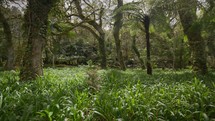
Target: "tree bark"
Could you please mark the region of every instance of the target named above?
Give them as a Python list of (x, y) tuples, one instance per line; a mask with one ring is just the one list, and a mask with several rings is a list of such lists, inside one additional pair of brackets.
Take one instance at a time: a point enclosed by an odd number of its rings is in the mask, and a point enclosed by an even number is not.
[(146, 44), (147, 58), (146, 66), (147, 68), (147, 74), (152, 75), (151, 59), (150, 56), (150, 36), (149, 31), (150, 19), (148, 15), (145, 15), (144, 20), (144, 25), (146, 36)]
[(136, 35), (132, 36), (132, 48), (137, 56), (140, 62), (142, 70), (143, 69), (145, 68), (143, 59), (141, 58), (140, 53), (138, 50), (136, 46), (136, 36), (134, 36)]
[[(125, 63), (124, 65), (124, 60), (122, 55), (121, 46), (121, 41), (119, 37), (119, 33), (123, 23), (122, 22), (123, 15), (122, 13), (118, 13), (114, 18), (115, 18), (114, 28), (113, 33), (115, 41), (117, 56), (117, 58), (119, 62), (121, 70), (126, 70)], [(117, 8), (121, 8), (119, 7), (123, 6), (123, 0), (117, 0), (118, 3)]]
[(7, 51), (6, 49), (7, 60), (5, 65), (4, 66), (4, 70), (13, 70), (14, 68), (14, 48), (12, 40), (12, 35), (10, 27), (8, 22), (3, 14), (1, 10), (1, 7), (0, 9), (0, 22), (2, 23), (3, 27), (6, 40), (6, 45)]
[[(196, 4), (193, 4), (192, 8), (186, 7), (185, 5), (186, 9), (182, 9), (178, 11), (179, 13), (179, 15), (183, 29), (185, 35), (187, 35), (189, 42), (190, 50), (191, 48), (192, 62), (193, 70), (198, 73), (202, 74), (206, 74), (207, 73), (206, 56), (205, 47), (205, 43), (201, 35), (201, 25), (195, 20), (197, 19), (196, 12)], [(184, 0), (180, 1), (183, 2), (183, 1)]]
[(181, 42), (179, 56), (179, 62), (178, 60), (179, 64), (178, 66), (180, 70), (181, 69), (184, 67), (183, 61), (184, 62), (183, 56), (184, 52), (184, 40), (182, 38)]
[(107, 68), (106, 55), (105, 41), (105, 34), (100, 35), (100, 38), (98, 39), (99, 45), (99, 51), (101, 59), (101, 67), (102, 69), (106, 69)]
[(23, 67), (21, 68), (20, 75), (20, 80), (23, 81), (33, 80), (37, 78), (38, 76), (42, 76), (43, 74), (42, 57), (42, 53), (43, 47), (45, 40), (47, 27), (48, 21), (48, 14), (51, 9), (53, 4), (54, 4), (55, 0), (52, 1), (48, 0), (28, 0), (28, 5), (27, 10), (25, 14), (25, 24), (27, 36), (28, 41), (25, 53), (23, 60)]

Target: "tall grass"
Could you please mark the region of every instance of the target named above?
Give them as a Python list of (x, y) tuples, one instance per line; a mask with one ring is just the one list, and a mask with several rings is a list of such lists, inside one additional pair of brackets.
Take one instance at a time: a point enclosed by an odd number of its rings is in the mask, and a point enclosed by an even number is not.
[(59, 68), (55, 69), (49, 68), (45, 69), (45, 76), (31, 82), (19, 82), (18, 73), (13, 71), (9, 72), (0, 72), (0, 120), (3, 121), (60, 121), (115, 121), (136, 121), (143, 120), (147, 121), (164, 120), (176, 121), (205, 120), (215, 120), (215, 73), (212, 72), (205, 76), (200, 76), (192, 74), (189, 70), (177, 71), (172, 71), (168, 70), (164, 71), (160, 70), (156, 70), (153, 76), (146, 75), (142, 70), (134, 69), (135, 70), (120, 71), (112, 69), (106, 70), (95, 70), (84, 67), (77, 67), (75, 68)]

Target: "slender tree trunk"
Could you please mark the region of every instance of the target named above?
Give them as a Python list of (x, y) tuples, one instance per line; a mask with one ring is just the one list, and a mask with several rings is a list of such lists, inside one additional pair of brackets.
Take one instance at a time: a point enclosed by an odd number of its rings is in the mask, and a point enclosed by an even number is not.
[(151, 59), (150, 56), (150, 36), (149, 31), (150, 19), (148, 15), (145, 15), (144, 22), (145, 31), (146, 35), (146, 44), (147, 58), (146, 67), (147, 65), (147, 74), (152, 75)]
[[(205, 74), (207, 73), (206, 56), (205, 47), (205, 43), (201, 35), (201, 27), (200, 23), (196, 22), (195, 20), (197, 19), (196, 12), (196, 7), (197, 3), (194, 2), (192, 8), (186, 7), (185, 5), (186, 9), (183, 9), (179, 10), (179, 15), (182, 25), (184, 32), (185, 36), (186, 34), (188, 38), (191, 51), (192, 57), (191, 57), (193, 61), (192, 63), (193, 67), (193, 70), (198, 73)], [(185, 2), (182, 0), (181, 0), (181, 2)]]
[(28, 0), (28, 4), (27, 11), (25, 15), (25, 22), (27, 37), (28, 41), (25, 54), (23, 60), (23, 67), (21, 68), (20, 75), (20, 80), (25, 81), (29, 80), (33, 80), (37, 78), (38, 76), (42, 76), (43, 75), (42, 62), (42, 54), (43, 46), (45, 41), (48, 19), (48, 14), (53, 5), (55, 0), (51, 1), (47, 0)]
[(124, 54), (124, 59), (126, 62), (129, 58), (129, 43), (127, 39), (126, 38), (124, 48), (125, 56)]
[(172, 64), (172, 68), (174, 71), (177, 67), (177, 63), (176, 65), (177, 60), (176, 55), (176, 45), (174, 41), (173, 43), (173, 49), (171, 50), (172, 54), (172, 60), (173, 60)]
[(99, 46), (99, 51), (101, 59), (101, 67), (102, 69), (106, 69), (107, 68), (106, 55), (105, 39), (105, 34), (104, 33), (99, 35), (101, 36), (98, 38)]
[(6, 40), (6, 46), (7, 52), (6, 50), (7, 59), (6, 63), (4, 67), (4, 70), (13, 70), (14, 68), (14, 48), (12, 40), (12, 36), (10, 27), (8, 22), (5, 17), (2, 13), (1, 8), (0, 10), (0, 22), (2, 23), (3, 27)]
[[(121, 41), (119, 37), (119, 33), (122, 26), (122, 21), (123, 15), (122, 13), (118, 13), (114, 18), (115, 18), (114, 28), (113, 33), (115, 41), (117, 56), (120, 66), (120, 67), (122, 70), (126, 70), (125, 63), (124, 65), (124, 60), (122, 55), (121, 46)], [(123, 0), (117, 0), (118, 2), (117, 8), (121, 8), (119, 7), (123, 6)]]
[(140, 53), (138, 50), (136, 46), (136, 36), (134, 36), (136, 35), (132, 36), (132, 48), (137, 56), (140, 62), (142, 70), (143, 69), (145, 68), (143, 59), (141, 58)]
[(179, 69), (182, 69), (184, 64), (182, 63), (185, 61), (183, 61), (184, 47), (184, 40), (182, 38), (181, 42), (179, 56)]

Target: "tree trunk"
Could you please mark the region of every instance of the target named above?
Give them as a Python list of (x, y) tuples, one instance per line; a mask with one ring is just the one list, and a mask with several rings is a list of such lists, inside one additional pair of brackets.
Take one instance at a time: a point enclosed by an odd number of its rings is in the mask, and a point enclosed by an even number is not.
[[(126, 68), (124, 62), (124, 61), (121, 50), (121, 41), (119, 37), (119, 33), (122, 26), (122, 21), (123, 15), (122, 13), (118, 13), (114, 18), (115, 18), (114, 28), (113, 33), (115, 41), (117, 56), (117, 58), (119, 62), (121, 70), (126, 70)], [(119, 7), (123, 6), (123, 0), (117, 0), (118, 2), (117, 8), (121, 8)]]
[(100, 38), (98, 39), (99, 45), (99, 51), (101, 60), (100, 64), (101, 62), (101, 67), (102, 69), (106, 69), (107, 68), (106, 55), (105, 41), (105, 34), (103, 33), (104, 34), (100, 34)]
[(136, 45), (136, 36), (134, 36), (136, 35), (132, 36), (132, 48), (137, 56), (140, 62), (142, 70), (143, 69), (145, 68), (143, 59), (140, 57), (140, 53), (137, 48)]
[(48, 19), (48, 14), (53, 5), (55, 0), (51, 1), (47, 0), (28, 0), (28, 4), (27, 11), (25, 15), (25, 24), (27, 36), (28, 41), (25, 53), (23, 60), (23, 67), (21, 68), (20, 75), (20, 80), (22, 81), (33, 80), (37, 78), (38, 76), (42, 76), (43, 75), (42, 62), (42, 54), (43, 46), (45, 41)]
[(179, 62), (178, 60), (179, 64), (178, 66), (180, 70), (181, 69), (185, 66), (183, 66), (184, 64), (183, 65), (184, 59), (183, 61), (184, 48), (184, 40), (182, 38), (181, 42), (179, 56)]
[(148, 15), (145, 15), (144, 20), (144, 24), (146, 36), (146, 44), (147, 58), (146, 67), (147, 65), (147, 74), (152, 75), (151, 59), (150, 56), (150, 36), (149, 31), (150, 19)]
[(0, 22), (2, 23), (3, 27), (6, 40), (6, 47), (7, 51), (6, 49), (7, 60), (5, 66), (4, 65), (4, 70), (13, 70), (14, 68), (14, 49), (13, 45), (12, 38), (11, 30), (9, 24), (6, 19), (4, 15), (3, 16), (2, 12), (0, 8)]
[[(186, 34), (188, 38), (191, 51), (192, 59), (193, 70), (198, 73), (205, 74), (207, 73), (206, 56), (205, 47), (205, 43), (201, 35), (201, 24), (194, 20), (198, 19), (197, 18), (196, 13), (196, 4), (193, 4), (192, 9), (187, 7), (187, 9), (183, 9), (179, 10), (179, 15), (183, 29), (185, 36)], [(183, 2), (183, 1), (184, 0), (180, 1)]]

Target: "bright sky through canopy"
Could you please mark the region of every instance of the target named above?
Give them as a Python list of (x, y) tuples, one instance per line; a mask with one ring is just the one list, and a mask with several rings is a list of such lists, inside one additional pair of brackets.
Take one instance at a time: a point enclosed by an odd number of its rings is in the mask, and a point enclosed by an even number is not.
[(134, 0), (123, 0), (126, 2), (132, 2)]

